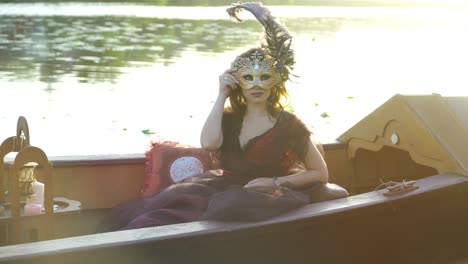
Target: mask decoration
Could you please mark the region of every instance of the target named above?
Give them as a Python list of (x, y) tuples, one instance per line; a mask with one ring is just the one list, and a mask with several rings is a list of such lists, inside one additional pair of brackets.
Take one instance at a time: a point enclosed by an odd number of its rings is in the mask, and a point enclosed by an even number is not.
[[(291, 46), (292, 42), (292, 37), (289, 33), (285, 25), (277, 18), (273, 16), (270, 11), (259, 2), (249, 2), (247, 3), (237, 3), (228, 8), (227, 11), (231, 18), (238, 22), (243, 22), (243, 20), (238, 17), (239, 13), (244, 9), (252, 13), (258, 21), (264, 28), (264, 35), (261, 43), (261, 47), (257, 49), (261, 51), (261, 58), (254, 57), (244, 58), (239, 57), (233, 62), (235, 68), (237, 63), (237, 65), (248, 65), (250, 62), (252, 66), (246, 67), (246, 69), (250, 67), (254, 72), (259, 69), (271, 67), (270, 73), (277, 81), (284, 82), (288, 80), (290, 72), (295, 62), (294, 57), (294, 52)], [(238, 69), (243, 69), (243, 66), (239, 66)], [(243, 82), (241, 78), (237, 80)]]
[(239, 82), (240, 87), (243, 89), (251, 89), (255, 87), (259, 87), (263, 89), (271, 89), (281, 80), (281, 76), (276, 70), (274, 66), (274, 61), (268, 56), (260, 49), (256, 49), (249, 55), (244, 57), (242, 56), (237, 57), (231, 66), (236, 70), (233, 74)]

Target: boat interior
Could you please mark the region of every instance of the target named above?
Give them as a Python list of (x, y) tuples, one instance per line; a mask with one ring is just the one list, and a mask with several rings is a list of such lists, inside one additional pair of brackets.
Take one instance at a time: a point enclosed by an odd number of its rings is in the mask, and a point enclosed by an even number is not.
[[(468, 187), (468, 97), (444, 97), (436, 94), (428, 95), (398, 95), (394, 96), (340, 136), (336, 142), (324, 143), (325, 159), (328, 165), (331, 184), (326, 198), (289, 213), (262, 222), (248, 223), (205, 221), (100, 234), (95, 234), (97, 226), (109, 210), (117, 204), (140, 197), (147, 164), (144, 153), (112, 156), (48, 157), (38, 148), (31, 154), (27, 153), (19, 158), (21, 148), (15, 160), (5, 160), (0, 165), (3, 211), (0, 215), (0, 261), (13, 261), (68, 252), (83, 251), (90, 248), (109, 247), (134, 244), (138, 241), (174, 241), (180, 238), (206, 236), (236, 230), (253, 232), (255, 228), (271, 228), (283, 223), (286, 231), (290, 222), (312, 221), (325, 217), (330, 221), (333, 215), (339, 214), (346, 219), (346, 211), (402, 201), (409, 198), (418, 200), (418, 195), (457, 186)], [(19, 166), (32, 161), (39, 164), (34, 171), (34, 177), (45, 184), (45, 212), (34, 215), (25, 215), (24, 202), (19, 201), (17, 212), (13, 212), (14, 202), (10, 199), (19, 198), (18, 187), (12, 187), (12, 175), (19, 172)], [(8, 145), (7, 151), (1, 148), (8, 143), (6, 139), (0, 148), (2, 158), (16, 147)], [(342, 188), (347, 191), (345, 196), (342, 191), (335, 195), (334, 190)], [(356, 236), (349, 225), (348, 236)], [(114, 258), (126, 258), (117, 253)]]

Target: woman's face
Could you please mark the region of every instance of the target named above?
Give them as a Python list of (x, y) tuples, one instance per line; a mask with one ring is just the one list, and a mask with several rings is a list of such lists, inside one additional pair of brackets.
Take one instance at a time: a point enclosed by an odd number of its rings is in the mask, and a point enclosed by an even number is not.
[(257, 50), (248, 57), (239, 57), (232, 63), (235, 70), (232, 74), (234, 75), (239, 82), (239, 85), (242, 89), (244, 96), (248, 97), (253, 96), (252, 98), (255, 99), (263, 98), (263, 95), (270, 94), (271, 89), (280, 81), (280, 75), (275, 71), (273, 62), (269, 57), (265, 57), (263, 53)]
[(258, 87), (260, 86), (256, 86), (251, 89), (241, 89), (244, 96), (247, 102), (255, 103), (259, 103), (266, 102), (269, 97), (271, 93), (271, 89), (265, 89)]

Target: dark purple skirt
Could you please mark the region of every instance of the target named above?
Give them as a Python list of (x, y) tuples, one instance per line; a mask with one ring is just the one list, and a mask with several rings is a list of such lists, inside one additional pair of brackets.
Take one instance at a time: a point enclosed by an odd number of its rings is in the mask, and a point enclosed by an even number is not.
[(251, 221), (259, 221), (273, 217), (309, 203), (309, 198), (306, 194), (283, 187), (267, 187), (245, 188), (241, 185), (234, 184), (214, 171), (209, 171), (204, 174), (189, 178), (180, 183), (174, 184), (152, 196), (123, 203), (112, 209), (110, 213), (105, 218), (98, 229), (98, 232), (105, 232), (181, 223), (202, 220)]

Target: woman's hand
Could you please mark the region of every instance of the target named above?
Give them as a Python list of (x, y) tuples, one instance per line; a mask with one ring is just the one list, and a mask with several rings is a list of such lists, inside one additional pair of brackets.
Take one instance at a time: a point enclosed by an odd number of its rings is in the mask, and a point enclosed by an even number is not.
[(221, 146), (223, 142), (222, 119), (226, 100), (230, 95), (233, 89), (236, 89), (238, 81), (232, 74), (235, 70), (233, 69), (229, 69), (219, 76), (219, 92), (215, 102), (214, 103), (211, 111), (206, 120), (201, 132), (200, 139), (200, 143), (203, 149), (210, 151), (214, 151), (218, 150)]
[(227, 99), (230, 95), (232, 90), (237, 89), (238, 85), (236, 84), (240, 83), (238, 81), (232, 74), (235, 70), (236, 69), (229, 69), (219, 76), (219, 95), (224, 97), (224, 99)]
[(265, 186), (270, 187), (274, 187), (276, 186), (274, 181), (273, 178), (257, 178), (250, 181), (245, 185), (244, 184), (244, 188), (258, 187)]

